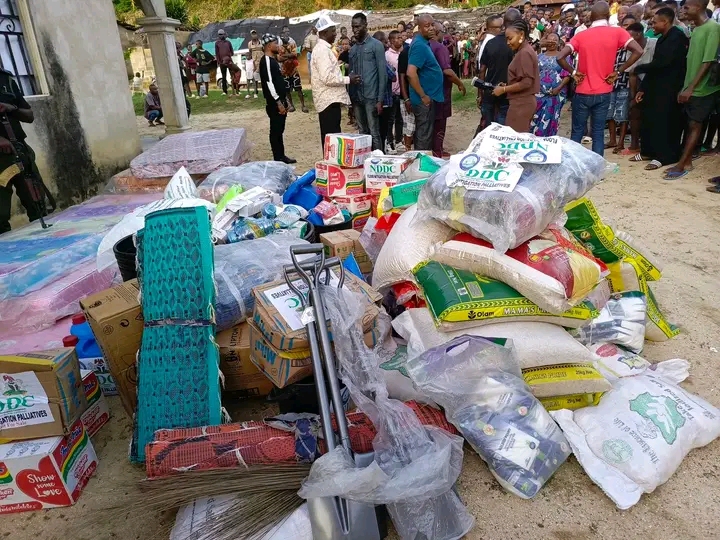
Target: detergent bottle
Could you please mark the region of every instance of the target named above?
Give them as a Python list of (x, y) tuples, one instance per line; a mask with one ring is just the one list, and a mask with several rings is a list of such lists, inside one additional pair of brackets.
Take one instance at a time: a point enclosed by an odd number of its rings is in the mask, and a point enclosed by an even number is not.
[[(78, 357), (81, 369), (90, 370), (94, 371), (100, 383), (101, 389), (105, 395), (117, 395), (117, 387), (90, 326), (84, 314), (78, 314), (72, 317), (72, 325), (70, 331), (71, 336), (66, 337), (62, 342), (67, 346), (74, 346)], [(69, 344), (74, 342), (73, 337), (77, 338), (77, 343), (73, 345)]]

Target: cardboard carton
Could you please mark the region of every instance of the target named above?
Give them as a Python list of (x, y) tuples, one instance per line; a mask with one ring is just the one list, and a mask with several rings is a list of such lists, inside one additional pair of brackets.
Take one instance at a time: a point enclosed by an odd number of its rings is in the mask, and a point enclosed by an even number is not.
[(312, 359), (309, 349), (294, 351), (282, 351), (273, 346), (265, 337), (263, 333), (253, 323), (249, 323), (250, 347), (250, 358), (257, 368), (265, 374), (279, 389), (298, 381), (312, 374)]
[(74, 348), (64, 348), (51, 351), (45, 351), (4, 356), (0, 356), (0, 439), (9, 440), (19, 440), (67, 434), (72, 426), (87, 408), (87, 403), (83, 390), (78, 360)]
[(97, 467), (97, 456), (82, 422), (78, 421), (72, 426), (68, 437), (52, 437), (11, 443), (0, 445), (0, 514), (5, 514), (68, 506), (75, 504)]
[(325, 138), (324, 153), (324, 160), (346, 167), (361, 167), (372, 151), (372, 137), (369, 135), (365, 135), (354, 133), (341, 133), (337, 134), (327, 134)]
[(372, 272), (373, 266), (372, 262), (360, 242), (361, 233), (356, 230), (343, 230), (320, 234), (320, 241), (325, 247), (325, 252), (328, 257), (338, 257), (343, 260), (353, 253), (361, 271), (365, 274)]
[[(266, 340), (275, 348), (282, 351), (308, 350), (309, 346), (306, 330), (299, 317), (300, 301), (284, 280), (253, 288), (253, 294), (256, 300), (253, 321), (254, 326), (263, 333)], [(363, 319), (363, 327), (366, 332), (370, 330), (379, 311), (376, 304), (382, 300), (382, 295), (361, 280), (346, 272), (344, 286), (349, 290), (363, 294), (368, 301)], [(295, 283), (301, 291), (305, 290), (305, 284), (299, 278)], [(337, 284), (337, 277), (334, 273), (332, 283)]]
[(331, 197), (364, 193), (364, 170), (363, 166), (351, 168), (338, 165), (328, 161), (321, 161), (316, 163), (316, 179), (315, 183), (318, 191), (323, 197)]
[(362, 232), (365, 225), (372, 212), (372, 203), (373, 199), (372, 195), (363, 193), (354, 195), (340, 196), (333, 197), (333, 199), (340, 209), (346, 210), (351, 216), (352, 225), (355, 230)]
[(88, 407), (81, 417), (81, 421), (89, 436), (92, 437), (110, 420), (110, 411), (99, 381), (96, 375), (93, 371), (85, 370), (81, 370), (84, 392), (88, 403)]
[(137, 381), (136, 358), (141, 342), (144, 325), (141, 306), (139, 302), (139, 288), (136, 279), (83, 299), (80, 304), (93, 331), (114, 380), (124, 408), (131, 417), (134, 413), (137, 399), (136, 392)]
[(250, 329), (248, 323), (243, 323), (217, 334), (216, 341), (220, 351), (220, 369), (224, 378), (224, 391), (233, 393), (233, 397), (265, 397), (273, 389), (273, 385), (251, 360)]
[(401, 176), (411, 164), (413, 160), (407, 156), (372, 156), (364, 162), (364, 166), (366, 183), (366, 192), (372, 194), (378, 194), (383, 188), (393, 186), (398, 183)]
[(106, 361), (103, 357), (95, 357), (93, 358), (79, 358), (79, 361), (81, 370), (89, 370), (94, 372), (104, 395), (109, 396), (113, 396), (118, 395), (117, 386)]

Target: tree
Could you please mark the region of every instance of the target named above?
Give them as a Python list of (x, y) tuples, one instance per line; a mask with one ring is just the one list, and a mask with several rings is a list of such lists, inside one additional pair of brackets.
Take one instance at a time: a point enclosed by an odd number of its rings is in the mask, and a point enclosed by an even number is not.
[(165, 2), (167, 14), (168, 17), (180, 21), (182, 25), (187, 25), (189, 18), (188, 9), (187, 5), (186, 0), (166, 0)]

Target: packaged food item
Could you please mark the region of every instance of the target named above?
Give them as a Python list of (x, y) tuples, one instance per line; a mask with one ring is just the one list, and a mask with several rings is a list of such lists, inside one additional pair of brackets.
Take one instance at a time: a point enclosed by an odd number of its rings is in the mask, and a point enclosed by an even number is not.
[[(430, 177), (421, 192), (418, 201), (418, 221), (434, 218), (442, 221), (457, 230), (487, 240), (502, 254), (541, 233), (552, 223), (562, 223), (565, 205), (581, 197), (601, 180), (612, 165), (580, 144), (561, 138), (561, 162), (556, 164), (527, 162), (522, 164), (499, 162), (483, 165), (476, 153), (488, 130), (484, 130), (472, 142), (467, 152), (470, 156), (467, 162), (461, 160), (456, 166), (464, 171), (476, 171), (476, 178), (469, 178), (465, 173), (461, 179), (452, 173), (453, 160)], [(518, 178), (510, 182), (512, 173)], [(475, 170), (479, 163), (482, 170)]]
[(646, 371), (639, 375), (619, 379), (613, 383), (613, 388), (603, 396), (597, 406), (584, 408), (576, 411), (562, 410), (551, 413), (564, 432), (576, 458), (587, 474), (620, 509), (628, 509), (637, 503), (643, 493), (650, 493), (670, 479), (688, 453), (693, 449), (707, 445), (720, 435), (720, 411), (703, 399), (684, 390), (670, 380)]
[(444, 408), (447, 417), (488, 465), (492, 474), (505, 489), (518, 496), (527, 499), (534, 497), (570, 454), (570, 448), (561, 431), (521, 378), (520, 371), (510, 343), (500, 344), (481, 337), (461, 336), (441, 346), (429, 350), (406, 363), (407, 372), (418, 390)]
[(613, 228), (602, 220), (594, 204), (587, 198), (581, 198), (566, 206), (567, 217), (566, 228), (574, 234), (596, 258), (606, 263), (614, 263), (626, 257), (636, 261), (642, 273), (647, 281), (655, 281), (660, 279), (662, 269), (660, 264), (648, 249), (627, 233)]
[(354, 133), (339, 133), (337, 134), (327, 134), (325, 138), (324, 153), (324, 160), (346, 167), (361, 167), (366, 159), (370, 154), (372, 150), (372, 136)]
[(345, 216), (338, 206), (330, 202), (323, 200), (310, 212), (311, 222), (320, 221), (320, 225), (326, 226), (339, 224), (346, 221)]
[(644, 294), (638, 291), (628, 291), (621, 293), (615, 293), (601, 310), (599, 315), (584, 325), (572, 331), (571, 334), (583, 344), (590, 345), (598, 343), (615, 343), (626, 347), (634, 352), (639, 353), (642, 349), (644, 344), (646, 311), (646, 298)]
[(434, 220), (423, 222), (416, 226), (411, 225), (416, 214), (417, 206), (411, 206), (398, 217), (380, 251), (375, 262), (372, 285), (378, 289), (385, 289), (396, 283), (407, 281), (414, 281), (413, 268), (418, 264), (428, 259), (434, 244), (449, 239), (455, 232), (444, 224)]
[(333, 201), (341, 210), (345, 210), (350, 214), (352, 222), (353, 229), (363, 232), (362, 231), (371, 215), (372, 211), (372, 196), (365, 193), (359, 194), (333, 197)]
[(366, 192), (377, 194), (383, 188), (393, 186), (400, 182), (403, 174), (411, 164), (413, 160), (405, 156), (372, 155), (365, 161), (364, 165), (366, 188)]
[(539, 398), (548, 398), (562, 396), (596, 394), (600, 394), (611, 389), (611, 385), (600, 372), (590, 364), (579, 363), (557, 364), (539, 367), (522, 369), (523, 380), (530, 386), (535, 396)]
[(598, 310), (589, 301), (584, 301), (559, 315), (555, 315), (545, 311), (505, 283), (464, 270), (458, 270), (434, 261), (428, 261), (415, 266), (413, 273), (438, 327), (445, 331), (458, 330), (499, 322), (506, 322), (511, 320), (545, 322), (567, 327), (578, 327), (599, 314)]
[(325, 197), (331, 197), (363, 194), (365, 186), (364, 171), (363, 167), (343, 167), (328, 161), (321, 161), (316, 163), (316, 179), (315, 183), (319, 193)]
[(656, 298), (651, 289), (642, 266), (635, 259), (625, 258), (607, 265), (610, 272), (607, 280), (613, 292), (639, 291), (645, 294), (647, 303), (647, 313), (645, 333), (645, 339), (652, 341), (665, 341), (680, 334), (680, 328), (668, 321), (660, 309)]
[(432, 254), (431, 259), (456, 268), (470, 271), (491, 278), (500, 280), (509, 285), (546, 311), (557, 314), (564, 312), (586, 298), (594, 288), (598, 286), (609, 272), (604, 263), (597, 261), (565, 228), (551, 226), (546, 231), (503, 254), (494, 249), (489, 242), (475, 238), (467, 233), (461, 233), (436, 248)]

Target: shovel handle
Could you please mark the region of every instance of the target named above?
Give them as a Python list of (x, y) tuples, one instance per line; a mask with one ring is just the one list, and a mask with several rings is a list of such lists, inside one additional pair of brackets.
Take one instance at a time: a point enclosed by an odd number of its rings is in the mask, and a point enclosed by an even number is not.
[(291, 256), (292, 255), (318, 254), (324, 251), (324, 245), (320, 243), (313, 244), (309, 244), (295, 245), (290, 247)]

